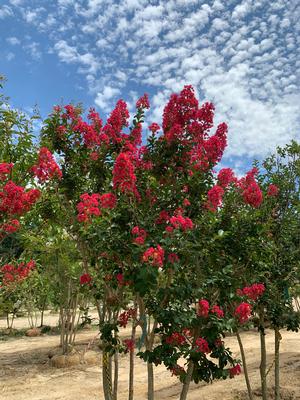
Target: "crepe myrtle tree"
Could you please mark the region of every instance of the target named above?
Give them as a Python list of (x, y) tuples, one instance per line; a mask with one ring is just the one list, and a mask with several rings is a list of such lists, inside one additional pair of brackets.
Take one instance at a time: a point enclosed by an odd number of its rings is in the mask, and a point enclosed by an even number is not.
[[(200, 222), (206, 220), (208, 211), (215, 207), (215, 197), (207, 194), (214, 185), (212, 169), (220, 160), (226, 145), (227, 124), (220, 124), (213, 135), (208, 134), (213, 125), (214, 106), (208, 102), (200, 107), (191, 86), (186, 86), (181, 93), (172, 95), (164, 110), (162, 132), (158, 134), (160, 127), (155, 122), (148, 127), (151, 133), (145, 146), (140, 147), (139, 142), (134, 139), (141, 130), (139, 116), (141, 109), (149, 107), (145, 96), (137, 102), (137, 115), (128, 134), (122, 133), (117, 142), (119, 151), (111, 154), (110, 171), (107, 175), (107, 183), (111, 190), (103, 195), (96, 193), (82, 195), (78, 207), (78, 219), (84, 224), (87, 241), (99, 253), (95, 263), (104, 275), (104, 285), (116, 310), (120, 310), (121, 301), (120, 291), (131, 295), (133, 305), (120, 314), (117, 322), (109, 322), (102, 325), (101, 332), (106, 351), (111, 354), (124, 350), (117, 335), (120, 327), (125, 326), (128, 321), (133, 320), (132, 338), (125, 345), (132, 355), (135, 343), (135, 329), (140, 325), (142, 332), (137, 347), (145, 346), (145, 350), (139, 354), (148, 364), (148, 399), (154, 399), (153, 364), (165, 362), (170, 370), (179, 372), (183, 384), (181, 399), (186, 398), (190, 381), (210, 380), (229, 377), (241, 372), (238, 363), (231, 356), (230, 351), (223, 346), (217, 347), (224, 331), (230, 329), (231, 320), (223, 317), (223, 312), (219, 304), (218, 290), (208, 285), (202, 275), (202, 259), (204, 255), (192, 249), (190, 236), (205, 243), (207, 230), (203, 230)], [(112, 389), (109, 365), (104, 357), (103, 374), (105, 399), (112, 399), (115, 394)], [(202, 320), (198, 314), (198, 301), (203, 297), (210, 297), (212, 302), (211, 314), (208, 320)], [(186, 336), (185, 344), (177, 350), (178, 343), (169, 338), (174, 334), (182, 335), (184, 330)], [(95, 272), (84, 278), (93, 291), (97, 286)], [(176, 361), (183, 355), (188, 363), (187, 371), (181, 370)], [(155, 334), (161, 339), (161, 345), (154, 348)], [(217, 359), (216, 364), (205, 357), (208, 353)], [(132, 379), (128, 396), (133, 396)], [(109, 141), (115, 146), (115, 139)], [(170, 361), (170, 354), (174, 355)]]
[[(11, 107), (7, 98), (1, 92), (0, 97), (0, 218), (0, 263), (1, 287), (0, 291), (1, 303), (8, 317), (10, 313), (14, 314), (20, 302), (12, 300), (16, 296), (17, 283), (26, 278), (29, 273), (35, 266), (35, 262), (18, 260), (24, 251), (20, 239), (20, 232), (23, 222), (24, 217), (34, 206), (40, 196), (40, 191), (34, 187), (34, 181), (30, 171), (33, 161), (34, 138), (33, 133), (33, 121), (36, 117), (29, 118), (23, 113)], [(0, 85), (2, 89), (2, 80), (0, 77)], [(10, 329), (13, 326), (9, 324)]]
[(299, 215), (298, 211), (299, 191), (297, 170), (299, 165), (297, 152), (298, 146), (295, 142), (283, 149), (278, 149), (278, 155), (268, 158), (259, 170), (257, 163), (242, 179), (237, 179), (231, 170), (225, 168), (219, 172), (217, 179), (218, 186), (222, 187), (224, 191), (220, 197), (218, 219), (215, 229), (217, 239), (213, 245), (219, 261), (228, 274), (228, 280), (227, 291), (232, 298), (228, 305), (238, 323), (235, 330), (240, 345), (249, 398), (253, 398), (251, 387), (247, 371), (246, 361), (239, 330), (241, 324), (245, 329), (248, 321), (257, 327), (260, 335), (261, 347), (261, 357), (260, 372), (263, 398), (267, 399), (267, 376), (271, 368), (267, 366), (267, 359), (265, 339), (267, 320), (275, 333), (275, 396), (279, 397), (279, 344), (280, 336), (279, 329), (284, 327), (288, 329), (297, 330), (299, 325), (299, 315), (294, 312), (288, 290), (297, 282), (297, 272), (299, 263), (298, 244)]

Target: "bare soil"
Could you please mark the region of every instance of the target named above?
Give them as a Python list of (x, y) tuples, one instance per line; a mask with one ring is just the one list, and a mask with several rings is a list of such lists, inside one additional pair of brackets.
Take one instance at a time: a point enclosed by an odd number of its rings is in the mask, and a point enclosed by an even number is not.
[[(59, 343), (59, 336), (44, 335), (37, 337), (18, 337), (0, 341), (0, 400), (103, 400), (101, 385), (101, 363), (94, 365), (87, 363), (82, 363), (64, 368), (57, 368), (53, 367), (50, 359), (57, 350)], [(296, 333), (283, 331), (281, 345), (281, 398), (285, 400), (300, 400), (300, 334)], [(192, 385), (187, 400), (243, 400), (247, 398), (244, 376), (241, 375), (233, 379), (206, 384)], [(255, 331), (241, 333), (242, 339), (245, 347), (250, 375), (254, 391), (255, 399), (260, 399), (259, 382), (259, 337)], [(163, 366), (155, 367), (155, 400), (178, 399), (181, 387), (180, 382), (167, 371)], [(88, 349), (99, 352), (97, 345), (97, 330), (92, 330), (80, 331), (77, 336), (75, 352), (81, 354)], [(142, 400), (146, 399), (147, 382), (146, 367), (142, 361), (137, 358), (135, 370), (135, 400)], [(120, 394), (118, 400), (125, 400), (128, 396), (127, 388), (128, 384), (129, 356), (125, 355), (120, 357), (120, 376), (119, 380)], [(274, 345), (272, 332), (268, 330), (266, 338), (269, 353), (268, 365), (272, 364), (274, 358), (273, 349)], [(225, 342), (233, 351), (235, 355), (239, 357), (238, 345), (235, 337), (228, 337)], [(271, 367), (268, 379), (270, 389), (269, 396), (270, 400), (274, 399), (273, 389), (274, 371)], [(45, 324), (56, 325), (57, 316), (46, 315)], [(16, 321), (15, 328), (24, 328), (26, 324), (26, 319), (20, 318)], [(0, 328), (4, 328), (5, 321), (0, 321)]]

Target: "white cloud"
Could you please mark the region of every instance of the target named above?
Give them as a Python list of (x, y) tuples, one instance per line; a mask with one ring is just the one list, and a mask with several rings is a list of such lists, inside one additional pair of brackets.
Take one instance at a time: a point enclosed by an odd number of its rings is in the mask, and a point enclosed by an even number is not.
[(18, 38), (14, 37), (9, 37), (5, 39), (7, 40), (6, 41), (11, 45), (16, 45), (20, 44), (20, 40)]
[(10, 16), (13, 16), (13, 12), (11, 8), (9, 6), (5, 5), (4, 4), (1, 8), (0, 6), (0, 19), (3, 19)]
[(15, 58), (15, 54), (11, 52), (9, 52), (6, 56), (7, 61), (10, 61)]
[(97, 93), (95, 100), (95, 104), (105, 111), (109, 111), (112, 101), (115, 97), (121, 93), (121, 91), (117, 88), (109, 86), (105, 86), (102, 92)]

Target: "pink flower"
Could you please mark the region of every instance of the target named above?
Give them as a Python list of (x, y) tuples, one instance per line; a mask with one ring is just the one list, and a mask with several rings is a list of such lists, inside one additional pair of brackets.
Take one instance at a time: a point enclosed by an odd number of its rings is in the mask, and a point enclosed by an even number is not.
[(159, 245), (156, 248), (152, 247), (151, 247), (145, 251), (142, 257), (142, 261), (150, 264), (154, 266), (161, 267), (163, 266), (164, 258), (164, 252), (163, 248)]
[(149, 99), (147, 94), (145, 93), (141, 98), (140, 97), (136, 103), (136, 108), (149, 109), (150, 107)]
[(124, 346), (125, 344), (126, 350), (126, 351), (133, 352), (134, 350), (135, 345), (135, 341), (132, 339), (124, 339), (123, 342)]
[(236, 181), (233, 170), (230, 168), (224, 168), (220, 170), (218, 174), (218, 183), (221, 187), (225, 189), (231, 183)]
[(236, 364), (234, 367), (230, 368), (229, 373), (231, 378), (232, 378), (237, 375), (241, 374), (241, 368), (240, 364)]
[(101, 208), (106, 209), (111, 209), (115, 208), (117, 201), (117, 200), (116, 196), (112, 193), (107, 193), (102, 195), (101, 194), (99, 201), (100, 199), (100, 204)]
[(222, 205), (222, 198), (224, 194), (224, 190), (221, 186), (215, 185), (208, 191), (207, 195), (208, 199), (206, 205), (209, 210), (214, 212), (216, 211), (218, 207)]

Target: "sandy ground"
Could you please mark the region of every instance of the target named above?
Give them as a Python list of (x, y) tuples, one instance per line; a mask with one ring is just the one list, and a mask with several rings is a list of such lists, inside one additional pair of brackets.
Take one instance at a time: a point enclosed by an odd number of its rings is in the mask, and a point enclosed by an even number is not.
[[(48, 352), (59, 345), (59, 336), (43, 336), (33, 338), (25, 337), (8, 339), (0, 342), (0, 400), (102, 400), (103, 396), (101, 388), (101, 366), (80, 365), (73, 367), (57, 369), (51, 366), (48, 356)], [(289, 400), (300, 399), (300, 333), (283, 332), (281, 346), (281, 377), (282, 399)], [(188, 396), (188, 400), (223, 400), (246, 399), (244, 377), (241, 375), (233, 379), (206, 384), (192, 385)], [(251, 331), (241, 334), (247, 356), (252, 384), (255, 391), (255, 399), (259, 399), (259, 338), (256, 332)], [(176, 377), (170, 377), (170, 372), (160, 366), (155, 368), (155, 400), (178, 399), (181, 386)], [(135, 374), (135, 400), (143, 400), (147, 398), (146, 393), (147, 385), (145, 364), (137, 358)], [(119, 400), (124, 400), (128, 398), (127, 385), (129, 358), (126, 354), (120, 358)], [(97, 331), (81, 331), (77, 337), (78, 348), (82, 349), (87, 347), (97, 336)], [(273, 360), (273, 336), (271, 332), (267, 332), (266, 340), (270, 355), (268, 361), (270, 365)], [(225, 342), (231, 348), (236, 356), (239, 356), (238, 346), (235, 337), (229, 337)], [(58, 317), (48, 315), (44, 323), (55, 325)], [(16, 321), (15, 327), (20, 328), (26, 324), (26, 320), (21, 318)], [(269, 386), (273, 386), (273, 368), (268, 375)], [(5, 321), (0, 321), (0, 328), (4, 327)], [(273, 399), (271, 392), (269, 398)]]

